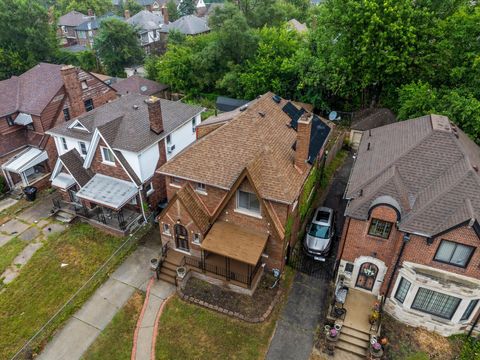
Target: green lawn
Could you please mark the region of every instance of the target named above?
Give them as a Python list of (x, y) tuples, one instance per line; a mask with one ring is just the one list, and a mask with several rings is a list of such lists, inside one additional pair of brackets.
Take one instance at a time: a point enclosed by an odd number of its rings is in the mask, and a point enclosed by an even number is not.
[(81, 359), (88, 360), (125, 360), (130, 359), (131, 355), (134, 333), (137, 321), (143, 305), (144, 300), (144, 296), (141, 292), (136, 292), (119, 312), (115, 316), (110, 323), (90, 347)]
[(16, 237), (10, 240), (10, 241), (0, 248), (0, 276), (12, 263), (16, 256), (18, 256), (23, 249), (27, 246), (27, 242), (23, 241)]
[[(266, 322), (258, 324), (252, 324), (232, 318), (183, 301), (175, 296), (166, 306), (160, 320), (156, 346), (156, 359), (235, 359), (250, 360), (263, 359), (268, 346), (269, 340), (272, 335), (283, 301), (278, 305)], [(294, 273), (289, 268), (283, 284), (285, 289), (289, 289)]]
[[(12, 283), (8, 284), (0, 295), (0, 359), (7, 359), (11, 357), (93, 274), (124, 240), (104, 233), (86, 224), (75, 224), (62, 233), (50, 236), (45, 245), (38, 250), (31, 259), (22, 269), (21, 273)], [(85, 301), (97, 285), (102, 282), (107, 274), (103, 274), (77, 298), (76, 303), (60, 316), (55, 321), (38, 339), (44, 342), (48, 336), (60, 323), (68, 318), (79, 305)], [(37, 341), (31, 349), (35, 352), (38, 346)], [(69, 265), (61, 268), (62, 263)]]

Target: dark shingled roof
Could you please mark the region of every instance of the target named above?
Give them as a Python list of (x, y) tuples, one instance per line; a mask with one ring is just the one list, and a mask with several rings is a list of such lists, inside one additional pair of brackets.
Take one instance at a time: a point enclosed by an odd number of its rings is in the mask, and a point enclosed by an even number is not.
[(480, 165), (480, 148), (459, 129), (455, 128), (445, 116), (429, 115), (420, 118), (399, 122), (370, 130), (370, 136), (362, 136), (355, 164), (352, 171), (346, 193), (346, 198), (350, 199), (345, 214), (351, 217), (366, 220), (369, 215), (369, 211), (377, 199), (386, 196), (396, 201), (399, 206), (400, 217), (399, 226), (400, 230), (432, 237), (464, 222), (478, 222), (480, 214), (480, 178), (477, 170)]
[(58, 65), (46, 63), (40, 63), (24, 73), (17, 77), (15, 76), (6, 80), (0, 81), (0, 116), (4, 116), (18, 111), (33, 115), (39, 116), (44, 109), (63, 85), (63, 81), (60, 70), (63, 65)]
[(355, 130), (365, 131), (382, 126), (391, 124), (397, 122), (396, 117), (394, 113), (390, 110), (386, 108), (375, 108), (373, 109), (367, 109), (359, 111), (355, 113), (354, 112), (351, 128)]
[(83, 166), (83, 159), (76, 149), (73, 149), (59, 156), (60, 160), (65, 167), (81, 187), (82, 187), (94, 176), (90, 169), (85, 169)]
[(79, 25), (89, 19), (90, 18), (86, 15), (80, 12), (74, 10), (60, 17), (57, 23), (58, 23), (59, 26), (64, 26), (75, 27)]
[[(158, 135), (150, 130), (147, 104), (145, 102), (148, 98), (147, 96), (132, 94), (124, 96), (84, 114), (77, 118), (63, 123), (49, 131), (48, 134), (62, 135), (82, 140), (90, 141), (94, 132), (97, 128), (112, 148), (129, 151), (138, 152), (154, 144), (201, 112), (203, 108), (178, 102), (160, 99), (161, 103), (164, 127), (164, 131)], [(77, 120), (89, 131), (84, 131), (76, 129), (69, 129), (70, 125)]]
[(240, 99), (236, 99), (222, 96), (218, 96), (216, 100), (216, 108), (221, 111), (225, 112), (234, 110), (248, 103), (250, 101)]
[(119, 95), (134, 94), (146, 95), (148, 96), (156, 94), (169, 88), (168, 86), (142, 77), (137, 75), (133, 75), (125, 79), (121, 79), (112, 85)]
[(174, 29), (186, 35), (194, 35), (210, 31), (206, 18), (201, 18), (194, 15), (186, 15), (173, 22), (170, 23), (163, 26), (160, 31), (164, 33), (168, 33), (169, 31)]

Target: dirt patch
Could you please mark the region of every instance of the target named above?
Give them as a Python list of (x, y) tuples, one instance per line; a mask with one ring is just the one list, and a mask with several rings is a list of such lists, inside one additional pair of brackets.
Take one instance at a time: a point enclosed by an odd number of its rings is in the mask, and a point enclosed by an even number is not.
[(272, 289), (271, 287), (274, 282), (274, 277), (270, 274), (264, 274), (258, 285), (256, 290), (252, 296), (240, 294), (234, 292), (192, 277), (188, 281), (183, 292), (186, 296), (192, 296), (198, 299), (234, 312), (237, 312), (247, 317), (253, 318), (262, 316), (266, 311), (272, 302), (278, 290), (278, 286)]
[(449, 360), (456, 359), (461, 350), (461, 342), (453, 341), (440, 335), (421, 328), (410, 327), (397, 321), (385, 313), (382, 322), (382, 334), (388, 338), (389, 342), (385, 348), (388, 358), (392, 360), (415, 359), (424, 359)]

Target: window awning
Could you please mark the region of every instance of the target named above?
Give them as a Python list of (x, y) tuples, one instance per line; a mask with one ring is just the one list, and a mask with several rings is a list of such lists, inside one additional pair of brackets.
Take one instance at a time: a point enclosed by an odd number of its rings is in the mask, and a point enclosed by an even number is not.
[(225, 222), (219, 221), (214, 224), (201, 244), (202, 249), (245, 263), (252, 265), (257, 264), (264, 250), (269, 235), (248, 230), (240, 226)]
[(135, 197), (138, 191), (136, 186), (132, 183), (127, 181), (100, 174), (96, 174), (88, 183), (77, 192), (76, 197), (117, 210), (122, 207), (134, 197)]
[(57, 187), (64, 189), (66, 189), (70, 187), (76, 183), (73, 177), (69, 174), (63, 173), (59, 173), (52, 181), (51, 185)]
[(9, 160), (9, 161), (2, 165), (2, 169), (16, 173), (20, 173), (48, 159), (48, 155), (46, 151), (43, 151), (37, 148), (29, 147)]
[(31, 115), (23, 113), (19, 113), (17, 117), (15, 118), (14, 123), (18, 125), (27, 125), (33, 123), (33, 121)]

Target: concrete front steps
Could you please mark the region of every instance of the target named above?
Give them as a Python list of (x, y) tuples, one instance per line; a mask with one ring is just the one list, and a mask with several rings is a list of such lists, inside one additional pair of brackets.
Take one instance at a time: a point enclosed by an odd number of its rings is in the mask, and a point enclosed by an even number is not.
[(167, 255), (161, 267), (160, 272), (159, 278), (171, 284), (176, 285), (175, 278), (176, 280), (176, 269), (181, 263), (183, 259), (184, 255), (181, 254), (171, 249), (167, 251)]
[(341, 330), (339, 339), (336, 345), (336, 348), (355, 356), (359, 359), (365, 359), (369, 349), (370, 334), (350, 327), (345, 325), (343, 325)]
[(76, 217), (75, 215), (65, 211), (61, 210), (60, 210), (56, 212), (55, 216), (56, 220), (57, 220), (63, 223), (69, 223)]

